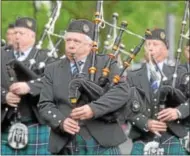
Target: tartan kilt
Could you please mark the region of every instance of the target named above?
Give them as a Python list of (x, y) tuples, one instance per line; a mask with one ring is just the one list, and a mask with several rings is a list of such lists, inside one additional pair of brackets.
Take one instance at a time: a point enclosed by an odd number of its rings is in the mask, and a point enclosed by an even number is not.
[[(92, 137), (87, 140), (84, 140), (83, 137), (77, 134), (76, 137), (76, 141), (77, 143), (75, 144), (74, 141), (72, 141), (62, 150), (68, 151), (69, 149), (69, 153), (64, 153), (64, 152), (61, 154), (82, 155), (121, 155), (121, 153), (119, 147), (104, 147), (102, 146)], [(78, 152), (75, 151), (75, 146), (76, 144), (77, 146)]]
[(7, 141), (8, 133), (8, 128), (3, 132), (1, 134), (1, 155), (50, 155), (50, 152), (48, 152), (48, 144), (50, 131), (48, 127), (45, 125), (41, 125), (38, 123), (32, 123), (30, 124), (25, 124), (28, 128), (28, 132), (29, 132), (28, 136), (29, 142), (28, 140), (28, 145), (23, 149), (14, 149), (9, 146)]
[[(160, 147), (158, 148), (163, 148), (164, 150), (164, 155), (188, 155), (186, 150), (182, 147), (180, 141), (178, 140), (180, 139), (174, 136), (171, 136), (170, 138), (165, 141), (160, 143)], [(140, 141), (137, 141), (133, 142), (133, 146), (132, 148), (131, 155), (143, 155), (144, 153), (143, 151), (144, 147), (146, 144), (145, 142), (138, 140)]]
[(180, 142), (183, 147), (187, 150), (189, 156), (190, 154), (190, 125), (187, 125), (186, 128), (188, 132), (187, 136), (183, 137), (185, 138), (180, 138)]

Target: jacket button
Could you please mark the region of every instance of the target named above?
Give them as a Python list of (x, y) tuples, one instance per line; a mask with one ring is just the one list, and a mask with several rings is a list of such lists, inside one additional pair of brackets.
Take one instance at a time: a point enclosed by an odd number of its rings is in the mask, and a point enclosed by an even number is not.
[(34, 83), (34, 80), (31, 80), (30, 83)]

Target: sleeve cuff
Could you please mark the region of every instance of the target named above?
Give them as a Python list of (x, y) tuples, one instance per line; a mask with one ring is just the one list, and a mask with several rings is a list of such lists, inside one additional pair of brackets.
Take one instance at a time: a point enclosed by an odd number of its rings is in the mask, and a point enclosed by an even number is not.
[(183, 103), (177, 107), (176, 107), (178, 115), (179, 115), (179, 119), (183, 119), (189, 116), (190, 115), (190, 111), (189, 108), (190, 110), (189, 106), (189, 102), (187, 101), (184, 103)]
[(92, 110), (94, 114), (93, 119), (95, 119), (99, 117), (101, 115), (99, 115), (97, 110), (93, 103), (90, 103), (89, 105)]
[(141, 130), (141, 131), (148, 132), (148, 119), (145, 115), (141, 114), (140, 114), (136, 116), (131, 120), (132, 125), (135, 126)]
[(28, 86), (30, 87), (30, 91), (29, 94), (30, 94), (34, 96), (35, 96), (39, 95), (41, 90), (42, 84), (42, 78), (39, 78), (35, 80), (31, 80), (27, 82)]
[(59, 125), (59, 128), (62, 133), (64, 133), (65, 132), (63, 127), (63, 123), (65, 119), (61, 120), (61, 121)]
[(182, 117), (181, 113), (177, 108), (178, 119), (181, 119)]
[(3, 89), (1, 91), (1, 99), (2, 97), (1, 102), (2, 104), (6, 104), (6, 94), (9, 92), (7, 90)]

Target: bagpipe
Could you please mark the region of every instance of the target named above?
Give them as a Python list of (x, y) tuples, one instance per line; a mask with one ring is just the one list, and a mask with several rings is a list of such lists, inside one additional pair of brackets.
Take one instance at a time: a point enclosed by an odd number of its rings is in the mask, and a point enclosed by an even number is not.
[(189, 83), (190, 73), (188, 72), (183, 75), (180, 83), (178, 88), (176, 88), (176, 81), (178, 76), (177, 73), (181, 56), (183, 44), (184, 39), (189, 39), (189, 29), (186, 34), (185, 31), (185, 26), (187, 25), (187, 21), (189, 17), (189, 11), (190, 5), (189, 1), (185, 1), (185, 7), (184, 12), (180, 34), (180, 38), (179, 38), (177, 51), (176, 62), (174, 70), (172, 82), (172, 86), (166, 85), (162, 86), (161, 91), (162, 94), (160, 100), (165, 99), (166, 102), (166, 99), (173, 99), (173, 101), (168, 102), (171, 104), (173, 103), (174, 105), (170, 105), (170, 107), (175, 107), (179, 105), (180, 104), (185, 102), (189, 96)]
[(181, 29), (180, 33), (180, 37), (178, 43), (177, 53), (176, 60), (175, 69), (173, 74), (173, 78), (172, 85), (174, 88), (176, 84), (177, 75), (177, 71), (179, 64), (181, 56), (183, 44), (184, 38), (187, 38), (188, 40), (189, 34), (189, 29), (188, 31), (185, 35), (185, 27), (187, 24), (187, 22), (189, 18), (188, 15), (189, 17), (190, 2), (188, 0), (184, 3), (186, 3), (185, 5), (184, 14), (183, 16)]
[(40, 76), (38, 75), (31, 70), (30, 70), (21, 62), (15, 59), (12, 59), (12, 60), (8, 62), (8, 65), (15, 71), (16, 75), (18, 81), (27, 81), (36, 79)]
[(29, 60), (30, 66), (29, 64), (29, 69), (33, 69), (31, 68), (37, 63), (36, 61), (36, 57), (37, 57), (43, 43), (43, 42), (47, 36), (48, 37), (50, 44), (53, 45), (50, 34), (51, 35), (53, 35), (59, 38), (61, 38), (56, 42), (55, 46), (53, 46), (51, 47), (51, 51), (47, 53), (47, 55), (44, 60), (37, 65), (39, 70), (41, 70), (46, 67), (45, 66), (49, 58), (55, 57), (55, 54), (57, 58), (57, 49), (59, 45), (63, 39), (63, 32), (60, 32), (60, 34), (54, 34), (54, 28), (56, 21), (58, 18), (59, 17), (62, 5), (62, 1), (56, 1), (56, 4), (52, 11), (52, 12), (47, 23), (45, 26), (44, 30), (40, 38), (40, 39), (36, 45), (36, 50), (34, 55), (32, 59)]
[[(154, 109), (152, 118), (157, 120), (156, 116), (159, 112), (167, 107), (175, 108), (181, 104), (183, 104), (187, 103), (188, 88), (189, 78), (189, 73), (185, 73), (183, 77), (182, 84), (179, 85), (182, 86), (178, 88), (176, 87), (177, 73), (180, 59), (182, 50), (184, 36), (186, 36), (184, 32), (185, 32), (185, 26), (187, 22), (189, 7), (189, 1), (186, 1), (186, 3), (184, 13), (181, 30), (180, 38), (178, 44), (177, 54), (177, 58), (173, 75), (173, 78), (172, 85), (168, 85), (163, 83), (165, 77), (162, 71), (159, 70), (160, 76), (159, 81), (160, 79), (160, 84), (157, 93), (158, 101), (156, 109)], [(164, 154), (164, 149), (160, 147), (160, 140), (161, 134), (160, 134), (156, 132), (154, 136), (153, 140), (147, 143), (144, 148), (144, 154), (148, 154), (153, 155), (157, 154), (162, 155)], [(178, 124), (174, 124), (171, 120), (171, 122), (167, 122), (168, 127), (172, 133), (177, 134), (178, 137), (183, 138), (188, 137), (188, 134), (185, 128)], [(189, 138), (188, 140), (186, 139), (188, 143), (184, 146), (187, 150), (188, 152), (189, 150)], [(173, 129), (174, 125), (178, 130), (174, 132)], [(158, 66), (155, 60), (152, 57), (153, 62)], [(185, 96), (184, 92), (185, 93), (187, 94)]]
[[(165, 76), (161, 70), (159, 69), (158, 65), (153, 57), (152, 58), (152, 59), (157, 69), (158, 67), (159, 73), (154, 74), (158, 77), (159, 81), (159, 86), (154, 96), (158, 99), (157, 102), (152, 102), (154, 101), (152, 98), (151, 102), (152, 101), (150, 105), (154, 105), (153, 106), (151, 110), (151, 116), (149, 115), (148, 117), (152, 119), (157, 120), (157, 115), (159, 112), (167, 107), (175, 108), (177, 103), (178, 105), (184, 103), (185, 103), (187, 99), (186, 98), (182, 91), (169, 85), (164, 83), (165, 77)], [(158, 132), (155, 132), (153, 137), (152, 141), (149, 141), (144, 147), (144, 154), (149, 155), (163, 155), (164, 153), (164, 148), (160, 148), (161, 136), (163, 135)], [(174, 123), (172, 120), (171, 122), (167, 122), (168, 129), (179, 137), (184, 137), (186, 133), (186, 130), (182, 126), (178, 124), (174, 124)], [(179, 131), (173, 131), (174, 125), (178, 130)], [(146, 105), (149, 102), (147, 101), (146, 101), (147, 103), (143, 103)], [(143, 114), (147, 114), (146, 112), (142, 112)]]
[[(59, 15), (61, 6), (61, 2), (57, 0), (57, 6), (53, 9), (52, 14), (47, 24), (46, 23), (45, 29), (39, 42), (36, 46), (37, 50), (35, 52), (34, 57), (28, 62), (30, 63), (29, 67), (26, 66), (21, 62), (15, 59), (10, 60), (6, 65), (7, 69), (7, 72), (9, 76), (9, 81), (12, 83), (24, 81), (28, 81), (35, 80), (42, 77), (41, 72), (38, 73), (31, 70), (34, 64), (36, 64), (36, 57), (37, 57), (42, 44), (45, 37), (50, 35), (50, 33), (52, 33), (55, 23)], [(26, 147), (28, 143), (28, 128), (25, 124), (21, 123), (21, 115), (17, 107), (13, 108), (9, 106), (7, 112), (10, 112), (11, 115), (11, 119), (13, 116), (14, 120), (11, 124), (8, 135), (8, 145), (14, 149), (22, 149)], [(60, 38), (57, 42), (54, 48), (51, 49), (44, 61), (39, 63), (38, 65), (38, 69), (39, 71), (44, 69), (46, 64), (46, 63), (50, 57), (53, 57), (53, 55), (56, 51), (59, 45), (63, 39), (63, 34), (62, 31), (58, 37)], [(19, 50), (19, 46), (18, 44), (18, 48)]]
[[(129, 67), (130, 63), (135, 57), (138, 53), (143, 45), (146, 37), (142, 37), (140, 44), (136, 46), (136, 47), (127, 58), (124, 62), (124, 67), (122, 71), (117, 75), (114, 76), (112, 81), (110, 83), (109, 77), (111, 65), (111, 62), (118, 56), (119, 52), (119, 46), (121, 42), (121, 38), (125, 29), (126, 25), (127, 27), (127, 22), (122, 22), (121, 24), (121, 28), (120, 26), (118, 35), (119, 34), (116, 38), (114, 44), (112, 48), (112, 53), (108, 54), (109, 58), (105, 64), (104, 69), (103, 67), (101, 75), (99, 78), (97, 83), (94, 82), (94, 77), (97, 69), (96, 69), (95, 65), (96, 53), (98, 50), (97, 46), (98, 34), (98, 25), (100, 22), (100, 13), (99, 13), (101, 6), (101, 1), (97, 1), (97, 9), (95, 15), (95, 22), (96, 26), (95, 28), (94, 43), (92, 61), (91, 68), (90, 66), (89, 71), (90, 76), (89, 78), (84, 75), (83, 73), (79, 72), (79, 73), (75, 78), (70, 81), (69, 86), (68, 93), (69, 91), (69, 100), (71, 104), (76, 106), (79, 101), (82, 100), (85, 104), (98, 99), (101, 96), (109, 89), (120, 82), (120, 80), (125, 70)], [(99, 119), (106, 122), (116, 122), (118, 114), (111, 113), (109, 114), (104, 116)], [(145, 34), (145, 36), (150, 33), (148, 29)], [(80, 69), (77, 70), (80, 71)]]
[[(26, 125), (22, 123), (21, 122), (21, 116), (19, 111), (17, 107), (15, 107), (14, 110), (13, 114), (14, 116), (14, 121), (10, 124), (12, 124), (9, 130), (8, 137), (8, 145), (14, 149), (22, 149), (26, 147), (28, 143), (28, 129)], [(7, 72), (9, 76), (9, 81), (12, 83), (20, 81), (26, 81), (33, 80), (39, 77), (37, 75), (26, 67), (20, 62), (14, 59), (12, 60), (6, 64)], [(9, 110), (14, 108), (8, 108), (7, 113)]]

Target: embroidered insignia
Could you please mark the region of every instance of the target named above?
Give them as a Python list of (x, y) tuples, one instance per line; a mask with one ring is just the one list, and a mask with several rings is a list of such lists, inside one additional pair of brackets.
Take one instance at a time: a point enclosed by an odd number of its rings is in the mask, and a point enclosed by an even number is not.
[(163, 41), (164, 40), (166, 36), (164, 32), (162, 32), (160, 33), (160, 37)]
[(86, 24), (84, 24), (83, 27), (83, 31), (86, 33), (88, 33), (90, 30), (89, 26)]
[(31, 21), (27, 20), (26, 23), (28, 27), (32, 27), (32, 23), (33, 24)]
[(135, 112), (135, 113), (140, 111), (140, 103), (136, 100), (135, 99), (132, 103), (132, 111)]

